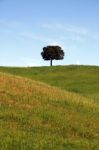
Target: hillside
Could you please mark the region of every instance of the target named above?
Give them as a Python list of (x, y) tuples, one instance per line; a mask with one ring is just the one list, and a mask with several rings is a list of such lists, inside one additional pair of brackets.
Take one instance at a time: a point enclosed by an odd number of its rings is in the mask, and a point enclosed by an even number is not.
[(66, 90), (67, 91), (71, 91), (76, 93), (80, 93), (80, 94), (88, 97), (93, 99), (97, 101), (99, 100), (99, 67), (97, 66), (75, 66), (69, 65), (71, 66), (62, 66), (44, 67), (28, 67), (24, 68), (8, 67), (0, 67), (0, 71), (3, 72), (5, 72), (20, 76), (28, 78), (35, 80), (44, 82), (54, 86), (59, 87)]
[[(90, 98), (87, 98), (79, 94), (74, 93), (66, 91), (65, 85), (63, 85), (62, 89), (37, 81), (32, 80), (3, 73), (0, 73), (0, 149), (3, 150), (63, 150), (94, 150), (92, 149), (99, 150), (99, 141), (98, 143), (99, 137), (99, 107), (98, 102)], [(32, 75), (32, 68), (27, 68), (22, 70), (18, 68), (0, 68), (0, 70), (27, 77), (38, 80), (43, 80), (51, 84), (55, 84), (55, 81), (49, 79), (55, 77), (50, 75), (51, 74), (57, 72), (57, 66), (56, 71), (52, 69), (52, 70), (48, 69), (50, 73), (47, 79), (47, 74), (44, 72), (45, 68), (38, 69), (34, 68)], [(38, 72), (42, 72), (38, 76)], [(60, 84), (56, 83), (56, 85), (60, 86)]]

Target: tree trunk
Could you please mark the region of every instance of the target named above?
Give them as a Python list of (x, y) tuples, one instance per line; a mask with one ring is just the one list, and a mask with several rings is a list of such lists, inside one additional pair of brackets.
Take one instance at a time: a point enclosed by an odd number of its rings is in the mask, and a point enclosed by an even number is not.
[(52, 58), (50, 61), (50, 66), (52, 66)]

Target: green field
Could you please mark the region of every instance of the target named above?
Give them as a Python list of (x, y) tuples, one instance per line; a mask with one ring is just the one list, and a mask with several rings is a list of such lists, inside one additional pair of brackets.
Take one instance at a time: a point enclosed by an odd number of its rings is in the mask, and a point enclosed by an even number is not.
[(0, 67), (0, 71), (2, 72), (11, 73), (11, 74), (20, 76), (28, 78), (39, 81), (44, 82), (53, 86), (55, 86), (66, 90), (67, 91), (71, 91), (76, 93), (80, 93), (80, 94), (96, 100), (99, 100), (99, 67), (97, 66), (75, 66), (72, 65), (68, 66), (64, 66), (46, 67), (36, 67), (30, 68), (32, 67), (22, 68), (4, 67)]
[(0, 67), (0, 130), (0, 150), (99, 150), (99, 67), (93, 66), (57, 66), (53, 67), (29, 67), (25, 68), (5, 67)]

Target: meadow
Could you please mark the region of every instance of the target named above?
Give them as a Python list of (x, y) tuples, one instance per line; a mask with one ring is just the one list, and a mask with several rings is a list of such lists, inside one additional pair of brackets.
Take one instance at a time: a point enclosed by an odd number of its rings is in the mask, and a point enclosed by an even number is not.
[(99, 67), (97, 66), (83, 66), (77, 65), (79, 66), (71, 65), (69, 66), (62, 66), (44, 67), (25, 67), (21, 68), (17, 67), (0, 67), (0, 71), (3, 72), (9, 73), (15, 75), (24, 77), (32, 79), (38, 81), (44, 82), (49, 84), (53, 86), (60, 87), (58, 88), (65, 89), (66, 91), (70, 91), (75, 93), (79, 93), (84, 96), (86, 96), (93, 99), (98, 101), (99, 99)]
[(5, 67), (0, 67), (0, 130), (0, 150), (98, 150), (99, 148), (99, 91), (98, 93), (99, 85), (99, 77), (98, 73), (99, 71), (99, 67), (93, 66), (58, 66), (56, 67), (29, 67), (25, 68)]

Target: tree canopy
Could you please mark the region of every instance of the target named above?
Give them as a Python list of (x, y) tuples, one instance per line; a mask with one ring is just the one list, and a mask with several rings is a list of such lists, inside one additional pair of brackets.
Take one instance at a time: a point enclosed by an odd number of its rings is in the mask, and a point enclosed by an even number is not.
[(60, 46), (56, 45), (57, 46), (49, 46), (43, 47), (43, 51), (41, 53), (43, 59), (46, 60), (50, 60), (50, 64), (52, 67), (52, 61), (55, 60), (60, 60), (64, 59), (64, 54), (65, 56), (64, 52)]

